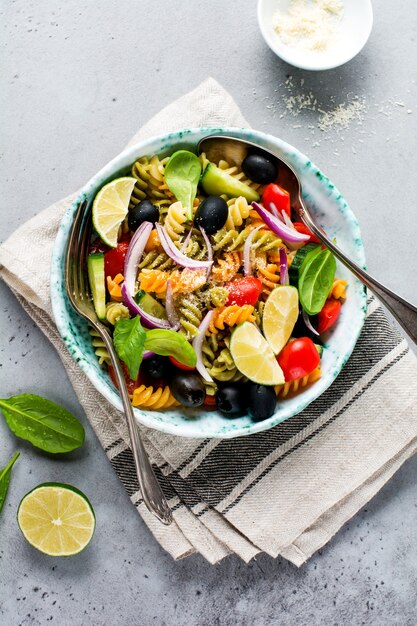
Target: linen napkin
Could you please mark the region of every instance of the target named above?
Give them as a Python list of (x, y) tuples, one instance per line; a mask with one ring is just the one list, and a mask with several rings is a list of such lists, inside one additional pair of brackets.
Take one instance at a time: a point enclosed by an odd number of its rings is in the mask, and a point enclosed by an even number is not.
[[(50, 257), (59, 223), (71, 201), (71, 197), (55, 203), (18, 229), (0, 248), (0, 274), (13, 291), (23, 307), (39, 326), (58, 351), (78, 398), (108, 457), (139, 513), (159, 543), (177, 560), (199, 551), (212, 564), (234, 552), (247, 562), (262, 550), (274, 557), (281, 555), (299, 566), (318, 549), (377, 492), (417, 447), (417, 360), (409, 350), (406, 342), (387, 321), (377, 300), (370, 298), (365, 326), (355, 349), (343, 371), (329, 389), (301, 413), (270, 430), (251, 436), (230, 440), (184, 439), (143, 428), (146, 447), (173, 511), (174, 523), (166, 528), (146, 510), (138, 487), (124, 418), (100, 396), (70, 356), (54, 325), (49, 294)], [(130, 143), (152, 135), (192, 126), (248, 126), (231, 97), (211, 78), (164, 109), (144, 126)]]

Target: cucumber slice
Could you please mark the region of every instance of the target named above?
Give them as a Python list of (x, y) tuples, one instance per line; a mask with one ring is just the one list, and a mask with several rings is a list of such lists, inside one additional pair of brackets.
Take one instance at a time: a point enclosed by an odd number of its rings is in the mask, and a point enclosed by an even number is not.
[(320, 244), (314, 243), (307, 243), (306, 245), (299, 249), (296, 253), (289, 269), (289, 274), (290, 284), (296, 287), (298, 287), (299, 272), (306, 256), (310, 252), (316, 248), (321, 248)]
[(104, 320), (106, 317), (106, 296), (105, 281), (104, 258), (104, 254), (100, 253), (96, 253), (88, 256), (87, 261), (87, 265), (88, 275), (94, 306), (97, 316), (100, 320)]
[(322, 358), (323, 353), (324, 349), (322, 345), (318, 344), (314, 344), (319, 354), (320, 358)]
[(162, 319), (167, 319), (166, 311), (162, 304), (154, 298), (149, 294), (143, 291), (143, 294), (136, 300), (140, 307), (147, 313), (157, 318)]
[(258, 201), (260, 197), (256, 191), (246, 184), (238, 180), (213, 164), (209, 163), (204, 170), (201, 176), (200, 183), (204, 190), (209, 195), (214, 195), (219, 196), (223, 194), (232, 197), (236, 197), (243, 196), (249, 202)]

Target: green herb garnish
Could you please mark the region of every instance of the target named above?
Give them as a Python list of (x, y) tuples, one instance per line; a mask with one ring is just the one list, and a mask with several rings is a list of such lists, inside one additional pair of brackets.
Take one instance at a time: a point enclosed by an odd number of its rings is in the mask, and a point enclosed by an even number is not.
[(309, 315), (314, 315), (320, 312), (324, 305), (332, 286), (336, 270), (336, 262), (334, 256), (329, 250), (315, 249), (306, 256), (300, 269), (298, 286), (300, 301), (305, 312)]
[(170, 190), (187, 211), (187, 219), (191, 220), (193, 216), (193, 203), (196, 196), (198, 184), (201, 172), (201, 165), (197, 156), (191, 152), (184, 150), (179, 150), (171, 156), (165, 168), (164, 173), (165, 182)]
[(12, 458), (6, 466), (6, 467), (0, 470), (0, 514), (2, 510), (6, 499), (6, 498), (10, 482), (12, 468), (15, 462), (21, 453), (17, 452)]
[(146, 333), (145, 329), (142, 327), (139, 315), (131, 319), (121, 319), (116, 323), (113, 338), (114, 346), (119, 357), (126, 365), (129, 371), (129, 375), (132, 380), (137, 380), (139, 369), (143, 357)]
[(11, 431), (17, 436), (31, 443), (36, 447), (52, 454), (68, 452), (78, 448), (84, 443), (85, 435), (84, 428), (77, 418), (64, 408), (49, 400), (34, 394), (21, 394), (5, 399), (0, 399), (0, 408)]

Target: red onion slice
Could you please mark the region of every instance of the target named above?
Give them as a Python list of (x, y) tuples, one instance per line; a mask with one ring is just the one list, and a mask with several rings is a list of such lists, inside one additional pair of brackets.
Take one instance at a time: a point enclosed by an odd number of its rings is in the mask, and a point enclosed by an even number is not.
[(197, 359), (196, 369), (202, 377), (206, 382), (214, 382), (212, 378), (209, 374), (203, 362), (202, 353), (202, 348), (205, 337), (206, 332), (211, 320), (215, 310), (210, 310), (206, 315), (202, 321), (198, 329), (198, 335), (192, 340), (192, 345), (196, 353)]
[[(209, 239), (204, 229), (200, 226), (200, 230), (207, 247), (208, 255), (208, 260), (212, 265), (213, 261), (213, 249)], [(206, 280), (208, 280), (211, 270), (211, 264), (207, 269), (206, 276)]]
[(148, 222), (143, 222), (136, 231), (130, 243), (126, 254), (124, 266), (124, 283), (126, 286), (129, 293), (133, 295), (135, 291), (135, 287), (138, 268), (146, 244), (153, 227), (152, 223)]
[(319, 336), (319, 332), (315, 329), (311, 323), (311, 322), (308, 315), (305, 311), (306, 310), (302, 309), (302, 314), (304, 322), (306, 326), (314, 335)]
[(308, 241), (310, 239), (309, 235), (305, 235), (289, 227), (256, 202), (252, 202), (252, 206), (258, 213), (267, 226), (285, 242), (294, 243), (300, 243)]
[(123, 302), (125, 303), (132, 315), (139, 315), (144, 325), (148, 328), (158, 328), (170, 330), (177, 330), (180, 326), (171, 326), (170, 322), (156, 317), (144, 311), (134, 299), (131, 293), (130, 294), (125, 281), (121, 287)]
[(199, 261), (191, 259), (177, 249), (175, 245), (165, 230), (160, 224), (156, 224), (156, 227), (160, 240), (162, 246), (167, 255), (178, 265), (182, 267), (186, 267), (192, 269), (211, 267), (213, 261)]
[(274, 216), (282, 221), (283, 221), (276, 206), (274, 202), (270, 202), (269, 205), (271, 212)]
[(186, 249), (192, 235), (192, 232), (193, 228), (191, 224), (191, 227), (182, 245), (181, 246), (180, 251), (184, 253)]
[(244, 272), (245, 276), (251, 276), (252, 274), (250, 254), (251, 243), (256, 232), (260, 230), (263, 226), (259, 226), (251, 231), (245, 242), (243, 252), (243, 264)]
[(165, 304), (166, 312), (168, 320), (172, 327), (177, 326), (175, 327), (180, 327), (180, 321), (176, 310), (174, 305), (174, 301), (171, 282), (169, 279), (167, 282), (166, 297)]
[(285, 224), (290, 228), (295, 231), (296, 230), (288, 214), (284, 209), (282, 212), (282, 219)]
[(281, 285), (288, 285), (289, 283), (288, 266), (288, 261), (286, 253), (283, 247), (279, 249), (280, 259), (280, 281)]

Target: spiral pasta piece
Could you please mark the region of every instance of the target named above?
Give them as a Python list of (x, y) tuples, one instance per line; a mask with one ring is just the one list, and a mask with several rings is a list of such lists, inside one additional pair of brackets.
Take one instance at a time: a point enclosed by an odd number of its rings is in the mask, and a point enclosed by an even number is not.
[(211, 309), (224, 306), (229, 296), (229, 292), (225, 287), (217, 286), (213, 286), (208, 289), (204, 294), (204, 301), (207, 308)]
[(181, 237), (184, 232), (185, 228), (184, 224), (187, 220), (185, 209), (180, 202), (175, 202), (169, 206), (165, 219), (164, 225), (167, 232), (170, 237), (173, 241), (178, 241)]
[(157, 250), (153, 250), (144, 255), (142, 260), (139, 264), (139, 269), (152, 269), (165, 270), (171, 268), (173, 264), (173, 262), (168, 256), (165, 252), (160, 252)]
[(262, 289), (262, 293), (267, 296), (271, 293), (271, 292), (280, 282), (280, 269), (278, 265), (274, 264), (269, 264), (264, 268), (259, 268), (257, 272), (257, 276), (261, 281), (263, 286)]
[(242, 225), (244, 221), (249, 216), (250, 210), (247, 200), (241, 196), (237, 198), (232, 198), (227, 201), (228, 209), (228, 217), (225, 225), (226, 229), (233, 230)]
[(109, 276), (107, 276), (107, 287), (110, 297), (112, 301), (121, 302), (122, 300), (121, 285), (124, 280), (124, 276), (119, 273), (113, 279)]
[(191, 339), (195, 337), (198, 333), (198, 329), (202, 319), (202, 308), (198, 298), (192, 294), (188, 294), (180, 298), (178, 306), (178, 310), (180, 318), (180, 332), (188, 338)]
[(158, 410), (178, 406), (179, 402), (173, 396), (168, 386), (162, 387), (155, 390), (152, 386), (146, 387), (145, 385), (141, 385), (133, 391), (132, 400), (133, 406), (137, 407), (146, 408), (154, 410)]
[(120, 319), (127, 319), (130, 317), (129, 310), (126, 306), (121, 303), (117, 302), (110, 302), (106, 304), (106, 318), (109, 323), (114, 326)]
[(329, 294), (327, 298), (333, 298), (338, 300), (342, 300), (346, 299), (346, 290), (348, 285), (347, 281), (343, 279), (339, 279), (335, 278)]
[(132, 193), (129, 206), (131, 208), (135, 206), (141, 201), (147, 198), (157, 203), (161, 209), (170, 205), (175, 199), (173, 195), (166, 186), (164, 180), (164, 172), (165, 166), (169, 159), (169, 157), (160, 160), (158, 156), (153, 156), (150, 160), (146, 157), (137, 160), (132, 167), (131, 174), (136, 180), (135, 186)]
[(206, 282), (206, 269), (200, 270), (185, 268), (180, 272), (176, 269), (170, 276), (170, 280), (173, 293), (190, 293), (202, 287)]
[(303, 377), (283, 384), (275, 386), (275, 391), (278, 397), (284, 398), (291, 394), (295, 393), (299, 391), (303, 388), (312, 383), (317, 381), (321, 376), (321, 370), (319, 366), (309, 374)]
[(140, 288), (146, 292), (150, 292), (161, 295), (166, 293), (167, 282), (171, 275), (168, 272), (157, 269), (143, 269), (139, 274), (139, 280)]
[(99, 333), (94, 329), (90, 327), (89, 332), (91, 337), (93, 349), (100, 365), (106, 364), (109, 365), (111, 364), (111, 359), (105, 344)]
[(226, 306), (215, 309), (210, 323), (208, 328), (207, 333), (217, 333), (219, 329), (224, 331), (225, 325), (234, 326), (242, 323), (246, 321), (253, 322), (257, 319), (253, 316), (254, 306), (247, 304), (241, 306), (235, 305)]
[(241, 257), (239, 253), (235, 252), (227, 252), (224, 254), (224, 258), (218, 260), (216, 265), (212, 269), (211, 276), (212, 280), (216, 283), (228, 282), (236, 275), (240, 268), (241, 264)]

